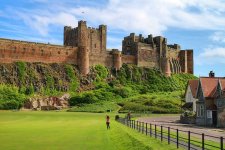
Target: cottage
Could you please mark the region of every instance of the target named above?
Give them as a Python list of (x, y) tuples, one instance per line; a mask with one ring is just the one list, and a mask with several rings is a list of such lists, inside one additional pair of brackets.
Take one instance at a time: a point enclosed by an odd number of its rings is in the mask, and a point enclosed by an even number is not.
[(196, 102), (197, 100), (196, 95), (198, 84), (198, 80), (189, 80), (187, 86), (185, 94), (185, 103), (182, 107), (183, 109), (191, 111), (196, 112)]
[(214, 77), (214, 73), (211, 71), (209, 75), (209, 77), (200, 77), (199, 80), (189, 80), (185, 94), (185, 97), (186, 104), (186, 108), (188, 104), (192, 103), (193, 108), (192, 111), (197, 113), (196, 114), (196, 124), (199, 125), (208, 126), (221, 127), (225, 127), (225, 78), (219, 77)]

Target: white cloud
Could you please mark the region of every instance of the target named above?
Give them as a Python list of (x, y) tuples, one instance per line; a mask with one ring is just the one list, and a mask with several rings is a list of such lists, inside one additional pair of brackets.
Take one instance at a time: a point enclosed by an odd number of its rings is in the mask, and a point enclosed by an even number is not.
[(62, 25), (61, 26), (67, 25), (72, 26), (76, 24), (78, 20), (75, 17), (75, 16), (68, 13), (63, 12), (53, 13), (46, 11), (41, 12), (37, 11), (37, 13), (30, 12), (32, 13), (30, 14), (29, 15), (29, 11), (22, 12), (16, 11), (15, 12), (19, 18), (23, 20), (29, 27), (36, 30), (43, 36), (47, 36), (49, 32), (51, 25), (56, 26)]
[[(16, 11), (19, 18), (23, 19), (25, 23), (29, 25), (31, 28), (35, 28), (37, 31), (43, 35), (48, 34), (49, 29), (51, 25), (67, 25), (65, 24), (76, 26), (78, 19), (83, 19), (88, 21), (90, 25), (95, 25), (103, 23), (115, 29), (119, 29), (128, 32), (138, 32), (146, 34), (152, 34), (156, 35), (161, 34), (165, 31), (170, 27), (201, 30), (203, 29), (220, 30), (225, 29), (225, 21), (224, 17), (225, 9), (225, 3), (221, 0), (173, 0), (121, 0), (111, 0), (103, 7), (94, 7), (90, 6), (86, 7), (73, 5), (69, 6), (57, 0), (52, 3), (52, 1), (46, 0), (35, 0), (40, 2), (50, 3), (44, 5), (34, 10), (27, 10), (29, 11), (20, 10)], [(54, 3), (53, 7), (50, 6)], [(94, 1), (97, 3), (99, 1)]]
[(223, 31), (216, 31), (218, 32), (214, 32), (213, 35), (210, 36), (210, 39), (216, 42), (218, 42), (225, 43), (225, 32)]
[(225, 47), (221, 47), (211, 46), (208, 48), (204, 49), (204, 50), (201, 54), (194, 59), (197, 61), (195, 61), (197, 65), (212, 64), (225, 64)]
[(213, 57), (213, 58), (217, 57), (215, 58), (225, 58), (225, 48), (223, 47), (219, 47), (215, 48), (209, 48), (205, 49), (204, 53), (200, 54), (201, 57), (209, 58)]

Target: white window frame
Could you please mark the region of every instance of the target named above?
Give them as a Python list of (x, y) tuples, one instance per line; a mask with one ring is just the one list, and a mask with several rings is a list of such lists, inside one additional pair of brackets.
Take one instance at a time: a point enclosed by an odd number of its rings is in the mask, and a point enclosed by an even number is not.
[(207, 118), (212, 118), (212, 110), (207, 110)]

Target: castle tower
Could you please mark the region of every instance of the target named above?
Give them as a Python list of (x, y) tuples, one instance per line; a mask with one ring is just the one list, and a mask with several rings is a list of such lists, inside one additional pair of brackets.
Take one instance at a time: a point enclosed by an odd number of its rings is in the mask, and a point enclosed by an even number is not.
[(71, 44), (70, 41), (70, 36), (72, 29), (72, 27), (68, 26), (64, 26), (64, 45), (67, 46)]
[(81, 74), (86, 75), (89, 73), (89, 52), (87, 44), (88, 36), (88, 32), (86, 24), (86, 21), (79, 21), (78, 24), (78, 49), (79, 47), (78, 52), (78, 66), (81, 73)]
[(166, 57), (165, 64), (166, 62), (165, 67), (165, 68), (164, 71), (165, 69), (165, 74), (167, 77), (171, 76), (170, 62), (168, 57), (167, 59)]
[(193, 50), (191, 49), (186, 50), (187, 52), (187, 73), (192, 74), (194, 73), (194, 63), (193, 54)]
[(121, 53), (118, 49), (114, 49), (112, 50), (113, 54), (113, 65), (114, 69), (119, 70), (121, 68), (122, 62)]
[(100, 40), (100, 49), (101, 51), (105, 51), (106, 50), (106, 46), (107, 34), (107, 26), (105, 25), (101, 25), (99, 26)]
[(165, 68), (166, 62), (165, 62), (168, 56), (168, 50), (166, 44), (167, 46), (167, 39), (161, 36), (158, 36), (154, 38), (154, 43), (156, 43), (157, 49), (159, 56), (159, 67), (161, 71), (165, 73)]

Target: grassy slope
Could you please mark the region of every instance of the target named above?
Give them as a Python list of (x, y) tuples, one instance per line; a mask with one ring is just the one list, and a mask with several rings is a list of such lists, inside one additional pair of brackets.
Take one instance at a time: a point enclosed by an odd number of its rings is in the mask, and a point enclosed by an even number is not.
[(112, 121), (111, 126), (111, 130), (107, 131), (105, 125), (105, 114), (81, 113), (55, 112), (10, 112), (0, 111), (0, 122), (1, 126), (0, 131), (0, 140), (1, 142), (0, 149), (14, 149), (18, 150), (23, 149), (33, 149), (31, 150), (40, 149), (77, 149), (88, 150), (90, 149), (95, 150), (107, 149), (111, 150), (116, 149), (127, 150), (125, 149), (134, 150), (136, 149), (141, 150), (154, 149), (158, 150), (163, 149), (175, 149), (175, 146), (168, 146), (167, 144), (163, 144), (159, 141), (152, 138), (147, 137), (136, 132), (114, 121), (113, 122), (114, 115), (111, 115)]

